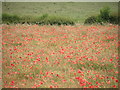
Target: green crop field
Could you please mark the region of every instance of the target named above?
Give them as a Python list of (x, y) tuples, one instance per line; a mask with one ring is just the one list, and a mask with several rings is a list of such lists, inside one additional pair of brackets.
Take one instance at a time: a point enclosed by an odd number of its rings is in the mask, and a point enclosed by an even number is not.
[(94, 16), (99, 14), (100, 9), (106, 6), (110, 7), (111, 11), (111, 13), (116, 14), (118, 13), (118, 3), (116, 2), (3, 2), (2, 4), (2, 8), (3, 10), (2, 11), (3, 13), (14, 14), (22, 16), (27, 16), (25, 15), (34, 16), (40, 16), (47, 13), (47, 14), (51, 15), (62, 16), (74, 18), (75, 20), (81, 22), (79, 23), (83, 23), (87, 17), (88, 18), (90, 16)]

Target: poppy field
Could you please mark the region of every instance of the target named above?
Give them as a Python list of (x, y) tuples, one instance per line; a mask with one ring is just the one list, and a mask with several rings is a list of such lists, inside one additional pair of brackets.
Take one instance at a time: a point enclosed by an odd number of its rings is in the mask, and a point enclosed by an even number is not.
[(118, 26), (116, 25), (104, 25), (106, 26), (99, 25), (93, 26), (95, 25), (89, 26), (78, 25), (70, 26), (55, 26), (45, 25), (41, 26), (37, 25), (27, 25), (23, 24), (23, 25), (19, 24), (13, 25), (5, 25), (5, 23), (2, 27), (2, 68), (3, 76), (2, 74), (3, 82), (3, 88), (118, 88), (118, 32)]

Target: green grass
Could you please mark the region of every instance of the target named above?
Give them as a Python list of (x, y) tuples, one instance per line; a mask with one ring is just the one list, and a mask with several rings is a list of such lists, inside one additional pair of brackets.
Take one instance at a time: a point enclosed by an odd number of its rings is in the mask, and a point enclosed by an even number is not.
[(103, 7), (106, 6), (110, 7), (113, 14), (117, 14), (118, 12), (118, 3), (116, 2), (38, 2), (40, 3), (36, 2), (3, 2), (2, 5), (2, 12), (4, 13), (13, 14), (21, 16), (28, 16), (26, 15), (33, 16), (40, 16), (47, 13), (48, 14), (53, 16), (56, 15), (54, 16), (70, 17), (74, 18), (76, 21), (77, 22), (83, 23), (87, 17), (88, 18), (90, 16), (97, 15), (99, 14), (99, 10)]

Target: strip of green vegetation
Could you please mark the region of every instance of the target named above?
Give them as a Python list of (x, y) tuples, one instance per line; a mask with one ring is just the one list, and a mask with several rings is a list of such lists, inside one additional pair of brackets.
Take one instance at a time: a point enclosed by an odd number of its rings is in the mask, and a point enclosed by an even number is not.
[(15, 24), (19, 23), (24, 24), (25, 23), (32, 24), (47, 25), (74, 25), (75, 24), (74, 19), (72, 19), (68, 17), (54, 16), (50, 16), (47, 14), (43, 14), (42, 16), (38, 17), (28, 16), (20, 17), (16, 15), (4, 14), (2, 14), (2, 17), (3, 23), (11, 24)]
[[(40, 16), (35, 16), (37, 17), (33, 16), (23, 16), (19, 17), (21, 16), (7, 14), (3, 13), (5, 14), (2, 14), (2, 17), (3, 23), (10, 24), (18, 24), (16, 23), (25, 24), (23, 23), (31, 24), (46, 25), (74, 25), (76, 22), (77, 24), (76, 20), (70, 17), (60, 16), (52, 15), (44, 14)], [(119, 24), (119, 21), (120, 17), (117, 15), (113, 15), (109, 12), (111, 11), (109, 7), (105, 7), (101, 9), (100, 10), (100, 14), (97, 16), (91, 16), (86, 19), (84, 23), (85, 24), (101, 24), (101, 25), (105, 23)]]
[(102, 7), (107, 6), (111, 8), (111, 12), (117, 14), (118, 12), (118, 2), (2, 2), (2, 13), (14, 14), (18, 16), (29, 16), (27, 15), (36, 16), (42, 16), (43, 14), (48, 13), (48, 14), (54, 16), (52, 15), (59, 16), (70, 17), (74, 18), (77, 23), (83, 24), (86, 18), (90, 17), (88, 16), (98, 15), (99, 13), (99, 11)]
[(105, 7), (100, 10), (100, 14), (97, 16), (91, 16), (86, 19), (84, 23), (85, 24), (101, 24), (106, 23), (119, 24), (120, 17), (117, 15), (113, 15), (110, 13), (111, 11), (109, 7)]

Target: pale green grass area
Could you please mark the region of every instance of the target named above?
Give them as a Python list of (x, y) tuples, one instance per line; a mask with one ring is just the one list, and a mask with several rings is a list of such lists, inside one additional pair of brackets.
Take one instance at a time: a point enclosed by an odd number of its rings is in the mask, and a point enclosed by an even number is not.
[(3, 2), (2, 5), (2, 11), (3, 13), (14, 14), (21, 16), (27, 16), (25, 15), (34, 16), (40, 16), (47, 13), (48, 15), (52, 15), (69, 17), (74, 18), (76, 21), (77, 22), (83, 23), (85, 19), (91, 16), (95, 16), (99, 14), (100, 9), (106, 6), (110, 7), (111, 9), (111, 13), (116, 14), (118, 13), (118, 3), (116, 2)]

